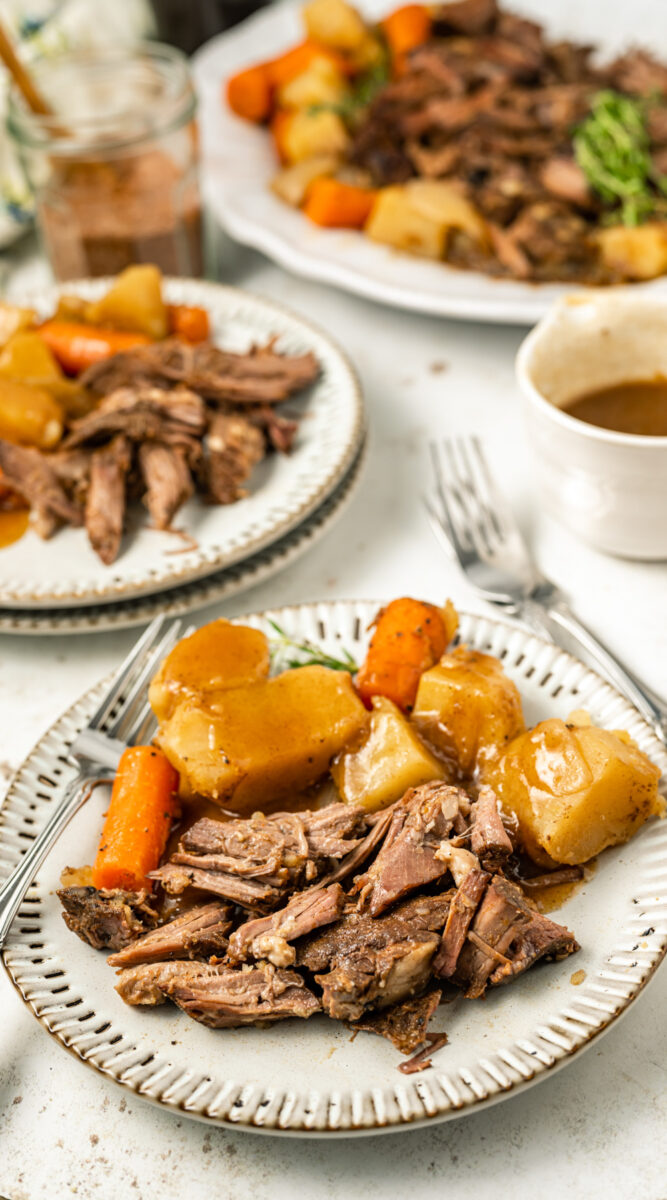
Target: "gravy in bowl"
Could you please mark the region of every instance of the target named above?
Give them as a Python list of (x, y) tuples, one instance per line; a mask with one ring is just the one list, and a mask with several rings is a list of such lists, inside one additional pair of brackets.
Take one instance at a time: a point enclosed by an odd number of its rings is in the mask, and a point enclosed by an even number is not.
[(561, 411), (583, 422), (605, 429), (633, 435), (660, 437), (667, 436), (667, 378), (661, 376), (648, 380), (637, 380), (593, 390), (576, 397), (565, 404)]

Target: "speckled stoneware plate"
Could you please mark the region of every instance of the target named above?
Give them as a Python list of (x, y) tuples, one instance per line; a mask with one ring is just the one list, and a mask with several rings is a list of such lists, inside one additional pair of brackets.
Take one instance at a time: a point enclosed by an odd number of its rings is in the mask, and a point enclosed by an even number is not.
[[(473, 1112), (548, 1076), (591, 1044), (639, 995), (664, 956), (667, 945), (667, 822), (651, 822), (627, 845), (604, 854), (594, 875), (561, 909), (558, 918), (575, 931), (582, 948), (576, 958), (537, 967), (508, 988), (493, 990), (483, 1003), (459, 1001), (441, 1008), (431, 1026), (448, 1031), (450, 1043), (434, 1055), (432, 1067), (410, 1078), (398, 1073), (399, 1054), (385, 1041), (364, 1032), (352, 1039), (348, 1029), (323, 1017), (287, 1022), (266, 1029), (208, 1030), (168, 1005), (149, 1011), (126, 1007), (113, 989), (114, 976), (102, 953), (94, 952), (66, 930), (55, 893), (63, 866), (92, 861), (108, 796), (98, 790), (48, 858), (17, 917), (4, 954), (5, 964), (21, 996), (46, 1030), (88, 1066), (169, 1110), (237, 1128), (275, 1133), (330, 1136), (377, 1132), (428, 1124)], [(664, 770), (667, 756), (641, 717), (616, 691), (572, 657), (522, 630), (479, 617), (462, 615), (460, 639), (500, 657), (522, 693), (528, 723), (585, 706), (602, 727), (625, 728)], [(0, 876), (10, 870), (46, 818), (71, 772), (66, 750), (93, 709), (102, 685), (83, 696), (44, 736), (14, 779), (0, 816)], [(267, 616), (277, 620), (291, 635), (316, 640), (332, 653), (343, 647), (362, 657), (377, 604), (340, 602), (288, 608), (241, 619), (268, 631)]]
[[(232, 237), (261, 251), (288, 270), (392, 306), (461, 319), (533, 324), (548, 310), (554, 299), (572, 288), (562, 284), (537, 284), (495, 278), (394, 251), (352, 231), (320, 229), (276, 197), (268, 186), (278, 167), (267, 130), (235, 117), (224, 103), (222, 85), (226, 78), (250, 64), (271, 59), (304, 39), (300, 0), (269, 5), (237, 27), (211, 40), (194, 58), (194, 72), (199, 94), (205, 190), (209, 207)], [(569, 37), (601, 47), (610, 56), (637, 42), (664, 59), (667, 48), (667, 34), (662, 7), (653, 0), (638, 0), (630, 6), (623, 0), (606, 0), (603, 20), (599, 5), (573, 0), (512, 0), (508, 7), (542, 23), (554, 39)], [(356, 0), (357, 7), (370, 19), (376, 21), (397, 6), (396, 0)], [(665, 280), (635, 287), (665, 290)]]
[(43, 636), (90, 633), (134, 627), (147, 623), (158, 615), (179, 616), (215, 603), (219, 603), (263, 582), (290, 566), (328, 533), (351, 502), (361, 478), (366, 457), (367, 443), (364, 439), (356, 458), (342, 481), (330, 496), (309, 518), (290, 533), (257, 554), (231, 567), (186, 584), (154, 595), (99, 605), (50, 609), (0, 609), (0, 634)]
[[(169, 279), (165, 281), (166, 301), (204, 306), (210, 314), (214, 341), (228, 350), (242, 351), (276, 336), (278, 349), (291, 353), (313, 352), (322, 367), (320, 377), (307, 391), (281, 405), (281, 411), (303, 414), (293, 451), (288, 455), (272, 454), (253, 472), (247, 497), (231, 506), (206, 506), (196, 496), (179, 511), (174, 524), (196, 542), (196, 548), (183, 552), (183, 539), (150, 529), (147, 516), (140, 505), (132, 506), (132, 529), (124, 539), (119, 557), (111, 567), (104, 566), (90, 547), (84, 530), (66, 528), (44, 543), (32, 531), (0, 553), (0, 607), (25, 609), (96, 605), (154, 594), (206, 576), (255, 555), (304, 522), (340, 484), (358, 452), (364, 429), (363, 403), (356, 373), (346, 356), (322, 331), (280, 306), (234, 288), (201, 281)], [(105, 292), (111, 280), (70, 282), (61, 289), (94, 298)], [(46, 314), (52, 312), (59, 289), (27, 298)]]

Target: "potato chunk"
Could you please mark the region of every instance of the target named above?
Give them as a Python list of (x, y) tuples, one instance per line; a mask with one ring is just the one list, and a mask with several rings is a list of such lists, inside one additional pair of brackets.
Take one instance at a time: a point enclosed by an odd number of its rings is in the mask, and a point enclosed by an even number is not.
[(186, 700), (160, 728), (157, 742), (179, 773), (182, 796), (201, 795), (237, 812), (251, 811), (287, 797), (317, 782), (328, 770), (331, 760), (354, 737), (363, 734), (370, 717), (354, 692), (349, 674), (314, 665), (289, 670), (273, 678), (229, 690), (218, 695), (215, 711), (195, 700)]
[(584, 863), (607, 847), (627, 841), (651, 815), (662, 815), (666, 806), (658, 792), (659, 770), (624, 732), (612, 732), (589, 725), (575, 726), (558, 719), (549, 719), (514, 739), (498, 762), (487, 764), (483, 778), (495, 788), (504, 810), (515, 814), (526, 850), (537, 861), (543, 861), (545, 853), (553, 861), (570, 864)]
[(413, 712), (415, 723), (432, 744), (454, 760), (464, 774), (471, 774), (477, 765), (504, 748), (507, 743), (525, 728), (520, 695), (515, 685), (506, 675), (499, 660), (489, 655), (461, 646), (442, 657), (439, 664), (422, 675)]
[(141, 264), (128, 267), (118, 275), (109, 291), (98, 301), (87, 306), (87, 319), (89, 323), (140, 333), (159, 340), (165, 338), (168, 332), (168, 316), (162, 293), (162, 277), (158, 268), (150, 264)]
[(434, 259), (444, 258), (450, 232), (455, 229), (464, 232), (479, 246), (488, 245), (488, 233), (484, 221), (467, 199), (451, 183), (435, 180), (411, 180), (405, 184), (384, 188), (379, 194), (365, 228), (366, 233), (373, 239), (411, 253)]
[(413, 254), (432, 259), (443, 259), (446, 243), (446, 230), (442, 222), (416, 208), (404, 186), (390, 186), (380, 191), (365, 227), (366, 234), (373, 240)]
[(340, 156), (345, 150), (349, 139), (344, 123), (338, 114), (329, 110), (305, 110), (291, 111), (280, 140), (281, 150), (286, 163), (295, 163), (317, 156)]
[(652, 222), (637, 227), (615, 226), (600, 230), (596, 235), (603, 263), (612, 270), (629, 279), (650, 279), (664, 274), (667, 269), (667, 223)]
[(372, 709), (369, 732), (359, 747), (345, 751), (332, 766), (332, 775), (343, 800), (348, 803), (361, 805), (371, 811), (382, 809), (400, 798), (408, 788), (417, 786), (431, 780), (445, 778), (445, 766), (427, 750), (406, 718), (392, 701), (376, 695), (372, 701)]
[(225, 619), (218, 619), (203, 626), (186, 638), (181, 639), (165, 659), (150, 685), (149, 700), (158, 722), (163, 722), (171, 717), (176, 707), (185, 700), (197, 700), (214, 710), (221, 693), (268, 677), (270, 662), (268, 640), (262, 632), (247, 626), (233, 624)]
[(408, 198), (415, 209), (426, 217), (433, 219), (448, 232), (453, 229), (465, 232), (477, 245), (484, 246), (488, 244), (489, 238), (486, 224), (481, 216), (471, 203), (463, 195), (454, 184), (442, 180), (424, 179), (415, 179), (408, 182), (405, 187)]
[(358, 11), (343, 0), (311, 0), (303, 8), (302, 13), (307, 35), (312, 40), (339, 51), (355, 51), (363, 44), (367, 36), (367, 29)]
[(63, 410), (46, 389), (0, 377), (0, 437), (12, 442), (48, 450), (58, 444), (63, 432)]
[(323, 54), (314, 57), (306, 69), (292, 78), (277, 90), (276, 99), (279, 107), (289, 109), (307, 109), (311, 107), (329, 105), (334, 106), (340, 103), (347, 89), (346, 81), (341, 71), (329, 55)]

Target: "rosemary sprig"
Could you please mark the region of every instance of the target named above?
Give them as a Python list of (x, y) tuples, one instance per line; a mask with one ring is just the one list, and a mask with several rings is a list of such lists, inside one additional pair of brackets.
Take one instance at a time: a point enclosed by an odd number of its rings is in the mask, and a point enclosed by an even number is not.
[(342, 650), (340, 658), (328, 654), (315, 644), (307, 640), (297, 641), (291, 638), (275, 621), (270, 619), (269, 623), (277, 636), (269, 639), (272, 644), (272, 655), (280, 658), (281, 665), (288, 668), (293, 668), (306, 665), (321, 665), (334, 670), (347, 671), (354, 675), (358, 670), (358, 665), (350, 653), (346, 650)]
[(628, 226), (636, 226), (657, 212), (664, 214), (667, 209), (661, 195), (667, 191), (667, 180), (656, 172), (651, 156), (647, 117), (651, 99), (637, 99), (609, 89), (598, 92), (593, 98), (590, 113), (574, 132), (573, 143), (575, 158), (592, 188), (605, 203), (615, 207), (610, 216)]

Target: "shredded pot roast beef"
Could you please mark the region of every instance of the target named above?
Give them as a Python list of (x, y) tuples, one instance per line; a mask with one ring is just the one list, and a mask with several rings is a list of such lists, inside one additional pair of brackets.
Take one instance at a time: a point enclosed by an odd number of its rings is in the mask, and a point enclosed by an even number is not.
[(289, 453), (297, 430), (297, 420), (277, 412), (275, 407), (316, 380), (320, 368), (312, 353), (298, 356), (279, 353), (272, 342), (243, 354), (230, 353), (208, 343), (191, 346), (172, 338), (162, 342), (118, 354), (85, 371), (80, 380), (99, 401), (90, 413), (74, 421), (56, 453), (47, 454), (0, 440), (0, 470), (6, 483), (30, 504), (37, 533), (48, 538), (62, 525), (85, 526), (91, 546), (106, 565), (113, 563), (120, 552), (129, 501), (142, 499), (155, 529), (168, 530), (179, 508), (197, 491), (208, 504), (231, 504), (243, 497), (252, 469), (271, 451)]
[(483, 248), (462, 232), (452, 234), (445, 254), (449, 263), (500, 276), (537, 281), (560, 280), (602, 285), (626, 276), (601, 256), (594, 235), (605, 223), (604, 203), (591, 187), (573, 153), (574, 130), (589, 116), (595, 95), (608, 89), (646, 105), (650, 154), (659, 176), (667, 157), (667, 68), (644, 50), (634, 49), (613, 62), (601, 65), (590, 46), (550, 41), (540, 25), (499, 7), (495, 0), (462, 0), (434, 7), (432, 39), (408, 54), (402, 72), (377, 92), (356, 123), (347, 159), (371, 187), (385, 187), (417, 178), (453, 181), (486, 222), (491, 245)]
[[(573, 933), (540, 913), (518, 884), (502, 873), (514, 849), (491, 788), (483, 788), (477, 796), (436, 781), (408, 791), (398, 803), (375, 815), (353, 806), (336, 803), (318, 810), (218, 820), (203, 817), (185, 831), (170, 859), (152, 875), (167, 893), (179, 895), (186, 910), (158, 925), (158, 914), (146, 893), (96, 892), (94, 888), (66, 888), (60, 893), (67, 925), (93, 946), (114, 949), (108, 961), (119, 970), (116, 989), (127, 1004), (151, 1006), (171, 1001), (193, 1018), (216, 1029), (321, 1014), (386, 1038), (402, 1053), (411, 1054), (429, 1040), (444, 1046), (446, 1034), (428, 1034), (428, 1024), (444, 994), (477, 1000), (491, 987), (509, 984), (540, 959), (560, 959), (579, 949)], [(409, 1070), (427, 1068), (433, 1047), (422, 1051)]]

